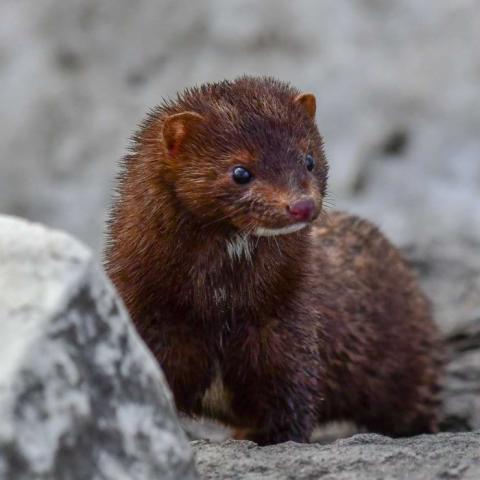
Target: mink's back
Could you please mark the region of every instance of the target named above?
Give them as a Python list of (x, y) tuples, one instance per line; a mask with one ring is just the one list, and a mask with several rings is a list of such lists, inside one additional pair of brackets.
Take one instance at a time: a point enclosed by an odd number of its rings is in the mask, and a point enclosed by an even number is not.
[[(398, 250), (383, 235), (376, 227), (367, 221), (341, 212), (334, 212), (317, 220), (312, 229), (314, 250), (310, 281), (316, 299), (320, 346), (320, 354), (330, 366), (325, 382), (336, 402), (327, 408), (331, 416), (341, 418), (350, 413), (353, 405), (375, 405), (380, 398), (402, 410), (411, 403), (412, 423), (416, 421), (419, 406), (434, 409), (437, 399), (438, 375), (441, 356), (437, 331), (432, 319), (430, 304), (419, 287), (416, 279)], [(374, 417), (375, 413), (366, 408), (363, 413)], [(388, 430), (388, 426), (379, 425), (379, 431)], [(369, 425), (375, 422), (375, 418), (367, 418)], [(343, 389), (342, 395), (337, 390), (341, 384)], [(366, 423), (363, 418), (358, 420), (361, 425)]]

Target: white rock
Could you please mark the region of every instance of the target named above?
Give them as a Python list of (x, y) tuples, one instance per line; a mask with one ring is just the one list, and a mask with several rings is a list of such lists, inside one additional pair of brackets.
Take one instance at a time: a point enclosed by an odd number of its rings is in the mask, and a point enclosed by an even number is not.
[(0, 217), (0, 479), (27, 479), (191, 479), (195, 478), (191, 449), (176, 419), (171, 396), (159, 367), (135, 331), (124, 308), (106, 277), (94, 264), (90, 251), (68, 236), (12, 217)]

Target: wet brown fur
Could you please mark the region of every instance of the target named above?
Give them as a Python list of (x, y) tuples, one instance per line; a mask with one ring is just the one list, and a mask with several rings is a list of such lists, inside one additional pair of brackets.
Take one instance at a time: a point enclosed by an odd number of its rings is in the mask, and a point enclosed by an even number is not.
[[(289, 222), (284, 206), (305, 194), (313, 197), (319, 212), (326, 193), (327, 167), (321, 137), (307, 109), (294, 99), (301, 93), (287, 84), (268, 78), (244, 77), (234, 81), (209, 84), (192, 89), (152, 111), (134, 139), (131, 154), (126, 157), (111, 218), (106, 259), (107, 270), (123, 298), (138, 329), (163, 368), (179, 409), (189, 414), (210, 415), (248, 432), (246, 436), (262, 444), (291, 440), (307, 442), (315, 425), (329, 420), (350, 419), (369, 430), (391, 435), (407, 435), (437, 430), (437, 395), (440, 370), (438, 335), (431, 318), (430, 306), (399, 253), (370, 222), (342, 213), (323, 213), (308, 227), (292, 234), (260, 238), (251, 234), (256, 227), (280, 228)], [(221, 380), (223, 409), (206, 405), (202, 399), (215, 378)], [(238, 164), (249, 167), (255, 175), (251, 184), (239, 185), (232, 181), (231, 169)], [(164, 128), (167, 117), (187, 111), (200, 114), (199, 120), (191, 118)], [(307, 152), (317, 159), (314, 171), (308, 173), (302, 160)], [(229, 249), (240, 238), (246, 239), (248, 252)], [(164, 135), (173, 140), (167, 147)]]

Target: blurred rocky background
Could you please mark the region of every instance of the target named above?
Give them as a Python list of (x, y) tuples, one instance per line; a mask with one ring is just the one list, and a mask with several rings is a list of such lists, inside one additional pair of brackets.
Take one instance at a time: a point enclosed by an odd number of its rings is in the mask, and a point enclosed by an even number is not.
[(330, 201), (338, 208), (348, 208), (371, 218), (401, 245), (458, 237), (478, 246), (480, 236), (480, 4), (475, 0), (403, 0), (395, 2), (376, 0), (234, 0), (230, 1), (142, 0), (4, 0), (0, 1), (0, 211), (33, 219), (67, 230), (101, 253), (102, 232), (118, 160), (125, 152), (130, 134), (149, 108), (178, 90), (195, 83), (234, 77), (244, 73), (273, 75), (316, 93), (318, 101), (318, 124), (325, 137), (331, 168)]
[[(317, 122), (324, 136), (331, 167), (330, 204), (370, 217), (404, 249), (434, 304), (437, 319), (447, 339), (449, 357), (445, 382), (442, 429), (453, 431), (478, 430), (474, 433), (446, 433), (398, 441), (364, 434), (326, 445), (297, 446), (290, 443), (262, 450), (249, 442), (214, 444), (204, 440), (193, 442), (199, 473), (205, 478), (340, 478), (479, 478), (480, 404), (480, 3), (476, 0), (321, 0), (201, 0), (0, 0), (0, 211), (40, 222), (70, 232), (92, 248), (98, 261), (102, 250), (104, 225), (119, 159), (126, 151), (130, 135), (147, 110), (185, 86), (247, 74), (274, 75), (318, 96)], [(23, 307), (0, 301), (3, 355), (10, 367), (0, 372), (0, 403), (4, 421), (0, 430), (0, 478), (47, 478), (31, 472), (56, 471), (56, 478), (79, 478), (96, 465), (98, 452), (102, 453), (101, 478), (147, 478), (145, 468), (155, 472), (152, 478), (193, 478), (190, 449), (165, 403), (169, 393), (152, 396), (151, 392), (165, 389), (153, 363), (143, 374), (157, 380), (133, 391), (129, 377), (103, 375), (117, 363), (115, 355), (95, 357), (77, 355), (87, 337), (89, 348), (118, 353), (116, 330), (120, 324), (130, 341), (125, 361), (149, 364), (144, 347), (131, 328), (126, 314), (104, 306), (118, 301), (97, 275), (84, 276), (96, 262), (68, 241), (54, 242), (56, 235), (6, 219), (0, 251), (0, 292)], [(67, 303), (76, 296), (64, 291), (66, 282), (49, 268), (58, 264), (94, 293), (88, 306)], [(224, 439), (226, 432), (213, 425), (184, 421), (190, 438)], [(135, 408), (122, 424), (122, 414), (132, 401), (149, 406), (150, 415), (158, 420), (154, 429)], [(63, 374), (63, 365), (88, 373), (85, 390)], [(24, 312), (38, 312), (37, 329), (18, 334)], [(44, 311), (42, 301), (50, 298), (34, 292), (57, 291), (59, 298)], [(85, 451), (85, 444), (97, 453), (86, 460), (76, 454)], [(83, 324), (94, 320), (99, 329), (83, 332)], [(33, 437), (43, 438), (49, 432), (49, 443), (34, 443)], [(36, 414), (43, 429), (30, 429)], [(58, 329), (76, 334), (58, 336)], [(43, 394), (58, 390), (69, 395)], [(173, 448), (179, 455), (163, 454)], [(22, 352), (14, 358), (8, 351)]]

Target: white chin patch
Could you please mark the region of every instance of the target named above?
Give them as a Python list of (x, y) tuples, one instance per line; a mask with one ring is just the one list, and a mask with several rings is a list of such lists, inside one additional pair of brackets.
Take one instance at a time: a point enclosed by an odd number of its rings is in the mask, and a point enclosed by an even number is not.
[(273, 236), (284, 235), (292, 233), (300, 230), (306, 227), (309, 223), (298, 223), (289, 226), (277, 229), (272, 229), (260, 227), (257, 228), (254, 233), (257, 236)]
[(246, 260), (251, 260), (251, 245), (249, 240), (247, 236), (238, 235), (233, 238), (227, 241), (227, 249), (229, 257), (233, 260), (241, 260), (244, 256)]

